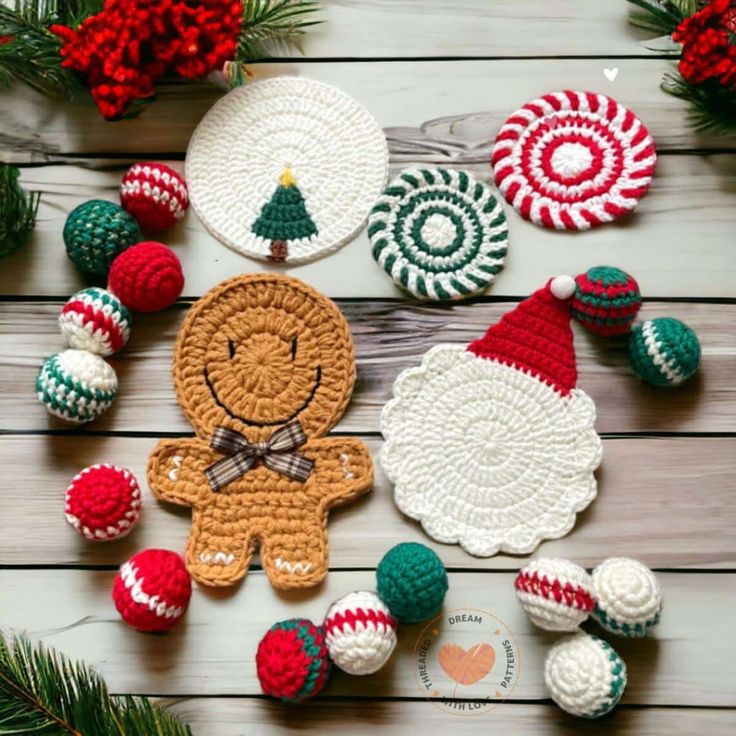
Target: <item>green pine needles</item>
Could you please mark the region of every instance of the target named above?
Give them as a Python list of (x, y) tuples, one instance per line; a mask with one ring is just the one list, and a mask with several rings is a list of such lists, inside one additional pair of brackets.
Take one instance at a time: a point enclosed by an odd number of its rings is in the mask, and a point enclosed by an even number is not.
[(34, 645), (26, 637), (2, 635), (0, 639), (0, 736), (20, 735), (59, 736), (192, 736), (190, 729), (171, 714), (142, 697), (119, 697), (110, 695), (102, 678), (86, 665), (72, 662), (62, 655), (39, 645)]
[(34, 227), (40, 197), (39, 193), (27, 193), (18, 183), (19, 169), (11, 165), (0, 163), (0, 257), (8, 255), (24, 244)]

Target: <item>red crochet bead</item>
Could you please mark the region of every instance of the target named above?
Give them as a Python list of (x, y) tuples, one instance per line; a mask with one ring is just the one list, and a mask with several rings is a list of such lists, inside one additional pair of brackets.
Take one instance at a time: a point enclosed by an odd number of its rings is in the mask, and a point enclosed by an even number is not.
[(84, 469), (74, 477), (66, 492), (65, 507), (65, 515), (68, 522), (84, 537), (93, 541), (109, 541), (120, 538), (128, 534), (139, 519), (142, 504), (140, 490), (136, 479), (130, 471), (110, 464), (99, 464)]
[(310, 698), (318, 693), (323, 687), (329, 674), (330, 664), (323, 628), (306, 619), (291, 619), (276, 623), (269, 630), (259, 644), (256, 656), (257, 675), (264, 693), (286, 701), (298, 702)]
[(176, 171), (161, 163), (146, 162), (133, 165), (122, 179), (120, 196), (122, 207), (137, 220), (142, 228), (154, 231), (160, 231), (171, 227), (183, 217), (189, 205), (188, 193), (184, 179)]
[(188, 606), (191, 596), (191, 580), (181, 556), (171, 551), (162, 549), (149, 549), (135, 555), (122, 565), (115, 579), (112, 594), (116, 609), (127, 624), (141, 632), (159, 632), (166, 631), (182, 617)]
[(108, 289), (116, 295), (127, 308), (139, 312), (155, 312), (170, 306), (181, 294), (185, 282), (180, 261), (171, 249), (164, 245), (153, 241), (146, 241), (133, 246), (122, 252), (113, 262), (109, 275)]

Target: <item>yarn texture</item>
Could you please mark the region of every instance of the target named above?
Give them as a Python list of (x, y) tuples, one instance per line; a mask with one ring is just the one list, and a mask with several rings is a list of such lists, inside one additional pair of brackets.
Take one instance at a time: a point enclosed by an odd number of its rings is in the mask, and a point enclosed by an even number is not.
[(630, 111), (610, 97), (589, 92), (563, 91), (545, 95), (528, 103), (511, 115), (498, 133), (491, 158), (496, 184), (503, 195), (523, 217), (544, 228), (584, 230), (613, 220), (632, 211), (649, 188), (656, 164), (655, 145), (644, 124)]
[(658, 623), (661, 615), (662, 601), (659, 583), (651, 570), (637, 560), (626, 558), (609, 558), (600, 564), (593, 572), (592, 579), (597, 598), (597, 603), (592, 615), (602, 627), (615, 634), (627, 637), (643, 637)]
[(92, 287), (77, 292), (64, 305), (59, 316), (59, 327), (66, 344), (71, 348), (88, 351), (101, 356), (108, 356), (122, 349), (129, 339), (132, 319), (127, 309), (115, 295), (104, 289)]
[(642, 302), (638, 284), (634, 278), (617, 268), (606, 266), (598, 266), (577, 277), (575, 294), (570, 303), (572, 316), (592, 333), (603, 336), (610, 336), (626, 334), (630, 331)]
[(171, 227), (184, 217), (189, 204), (188, 191), (184, 180), (175, 170), (161, 163), (145, 162), (132, 165), (123, 177), (120, 190), (121, 206), (134, 217), (142, 228), (153, 231), (161, 231)]
[(415, 623), (431, 617), (441, 608), (448, 586), (447, 574), (441, 560), (434, 551), (419, 543), (400, 543), (387, 552), (379, 563), (376, 573), (378, 596), (388, 607), (392, 615), (403, 623)]
[(84, 350), (68, 349), (46, 359), (42, 365), (37, 376), (35, 385), (38, 398), (44, 405), (48, 412), (58, 417), (74, 423), (84, 423), (94, 420), (107, 410), (117, 395), (117, 377), (112, 367), (100, 357)]
[(110, 270), (108, 288), (130, 309), (137, 312), (155, 312), (164, 309), (174, 303), (181, 294), (184, 286), (184, 277), (180, 260), (172, 250), (163, 244), (152, 241), (146, 241), (129, 248), (114, 261)]
[[(187, 567), (195, 579), (207, 585), (230, 586), (246, 574), (253, 553), (259, 546), (262, 564), (273, 586), (283, 589), (311, 587), (322, 581), (328, 570), (327, 518), (330, 507), (352, 500), (372, 487), (373, 472), (370, 452), (361, 441), (348, 437), (325, 437), (342, 416), (352, 393), (356, 373), (353, 343), (348, 324), (333, 302), (301, 281), (277, 274), (255, 273), (231, 278), (210, 291), (190, 308), (176, 341), (173, 371), (177, 398), (197, 437), (161, 441), (148, 459), (148, 483), (157, 498), (194, 508), (193, 523), (186, 554)], [(306, 479), (293, 476), (293, 470), (306, 470)]]
[(368, 591), (358, 591), (347, 594), (332, 604), (326, 615), (324, 623), (326, 644), (332, 661), (346, 673), (354, 675), (368, 675), (376, 672), (388, 661), (396, 644), (396, 622), (386, 605), (375, 593)]
[(594, 472), (601, 460), (602, 444), (594, 429), (595, 408), (591, 399), (576, 386), (577, 376), (568, 302), (575, 286), (571, 277), (557, 277), (507, 314), (482, 337), (466, 346), (442, 344), (426, 352), (420, 366), (403, 371), (394, 384), (393, 397), (381, 414), (381, 430), (385, 441), (380, 460), (394, 487), (395, 502), (405, 514), (420, 521), (428, 535), (441, 543), (459, 543), (470, 554), (486, 557), (501, 551), (517, 554), (529, 553), (544, 539), (561, 537), (572, 529), (577, 513), (589, 505), (597, 493)]
[(700, 363), (701, 347), (697, 336), (693, 330), (677, 319), (664, 317), (646, 321), (638, 325), (633, 329), (629, 339), (628, 348), (630, 363), (635, 373), (646, 382), (655, 386), (677, 386), (685, 382), (697, 372)]
[(135, 555), (122, 565), (114, 581), (112, 595), (116, 609), (127, 624), (139, 631), (146, 632), (163, 632), (172, 627), (185, 613), (191, 597), (191, 581), (180, 556), (172, 551), (161, 549), (149, 549)]
[(68, 256), (82, 273), (89, 276), (105, 277), (117, 255), (132, 245), (140, 241), (142, 236), (138, 225), (134, 219), (118, 205), (104, 200), (91, 200), (76, 207), (68, 216), (63, 231), (63, 237)]
[(388, 168), (388, 149), (381, 126), (362, 105), (335, 87), (305, 78), (281, 77), (252, 82), (234, 90), (218, 101), (202, 120), (191, 139), (186, 160), (186, 174), (192, 205), (213, 235), (233, 249), (253, 258), (292, 262), (304, 262), (329, 253), (351, 240), (364, 224), (370, 210), (386, 183)]
[(130, 532), (139, 519), (142, 505), (141, 494), (136, 478), (126, 469), (110, 464), (97, 464), (84, 469), (74, 477), (66, 491), (65, 504), (65, 514), (67, 522), (86, 538), (92, 541), (110, 541), (124, 537)]
[(275, 623), (259, 643), (256, 655), (256, 665), (258, 678), (264, 693), (285, 701), (298, 702), (312, 697), (321, 691), (327, 680), (330, 670), (330, 663), (323, 628), (316, 625), (307, 619), (292, 619)]
[(545, 661), (544, 675), (545, 683), (553, 700), (560, 708), (574, 716), (589, 718), (597, 718), (611, 711), (619, 702), (625, 689), (627, 680), (626, 665), (616, 652), (603, 640), (585, 633), (579, 633), (560, 640), (550, 650)]
[(498, 272), (502, 269), (508, 245), (508, 228), (505, 215), (489, 186), (463, 171), (440, 169), (411, 169), (403, 172), (389, 184), (372, 209), (368, 222), (368, 230), (374, 258), (398, 286), (418, 298), (433, 300), (460, 299), (482, 291), (489, 286)]
[(595, 604), (592, 581), (587, 572), (578, 565), (563, 559), (540, 558), (532, 560), (519, 571), (515, 580), (517, 596), (524, 610), (535, 625), (542, 629), (550, 631), (573, 631), (587, 619)]

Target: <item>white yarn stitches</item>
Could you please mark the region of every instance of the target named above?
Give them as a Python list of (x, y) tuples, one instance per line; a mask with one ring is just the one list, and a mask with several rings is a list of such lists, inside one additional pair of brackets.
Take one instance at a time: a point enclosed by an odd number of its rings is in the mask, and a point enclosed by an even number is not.
[(592, 615), (605, 629), (615, 634), (631, 637), (642, 637), (659, 621), (662, 603), (660, 587), (656, 578), (650, 569), (637, 560), (626, 558), (609, 558), (596, 567), (592, 575), (592, 579), (597, 598), (597, 605)]
[(576, 514), (590, 504), (597, 492), (593, 472), (600, 462), (603, 447), (594, 429), (595, 407), (591, 399), (578, 388), (565, 397), (530, 374), (495, 361), (476, 356), (457, 345), (437, 345), (425, 354), (420, 367), (406, 370), (394, 382), (394, 397), (382, 411), (381, 428), (385, 441), (380, 459), (389, 478), (395, 485), (395, 502), (404, 513), (420, 522), (431, 538), (444, 543), (459, 543), (469, 554), (484, 557), (500, 552), (530, 553), (542, 540), (561, 537), (573, 527)]
[(251, 231), (263, 207), (271, 199), (284, 171), (290, 169), (317, 229), (317, 235), (300, 241), (291, 248), (286, 260), (290, 262), (308, 261), (338, 248), (353, 237), (363, 225), (370, 209), (385, 185), (388, 168), (388, 149), (382, 129), (373, 116), (359, 103), (337, 88), (317, 81), (292, 77), (279, 77), (247, 84), (232, 91), (213, 106), (196, 129), (187, 152), (186, 175), (191, 203), (206, 226), (222, 242), (245, 255), (262, 259), (269, 258), (269, 242)]

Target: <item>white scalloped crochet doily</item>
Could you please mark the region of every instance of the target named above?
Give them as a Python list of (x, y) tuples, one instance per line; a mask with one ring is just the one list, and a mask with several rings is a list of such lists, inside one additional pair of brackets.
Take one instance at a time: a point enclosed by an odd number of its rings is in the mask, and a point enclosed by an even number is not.
[(285, 260), (292, 262), (308, 261), (338, 248), (352, 238), (362, 227), (372, 206), (386, 184), (388, 168), (388, 150), (384, 133), (373, 115), (354, 99), (335, 87), (318, 81), (294, 77), (279, 77), (249, 83), (232, 91), (216, 103), (200, 122), (191, 139), (186, 157), (186, 178), (192, 205), (208, 229), (222, 242), (245, 255), (267, 260), (272, 254), (270, 241), (252, 230), (265, 205), (271, 201), (286, 170), (294, 178), (317, 232), (290, 242)]
[(439, 542), (460, 544), (469, 554), (486, 558), (500, 552), (521, 554), (533, 551), (542, 540), (558, 538), (572, 530), (577, 513), (588, 506), (597, 494), (594, 471), (601, 461), (601, 441), (594, 429), (595, 404), (582, 390), (574, 389), (565, 397), (532, 375), (513, 367), (477, 356), (458, 345), (437, 345), (425, 354), (421, 366), (401, 372), (394, 385), (394, 398), (384, 407), (380, 427), (385, 440), (381, 457), (383, 468), (395, 486), (395, 502), (405, 514), (420, 521), (428, 535)]

